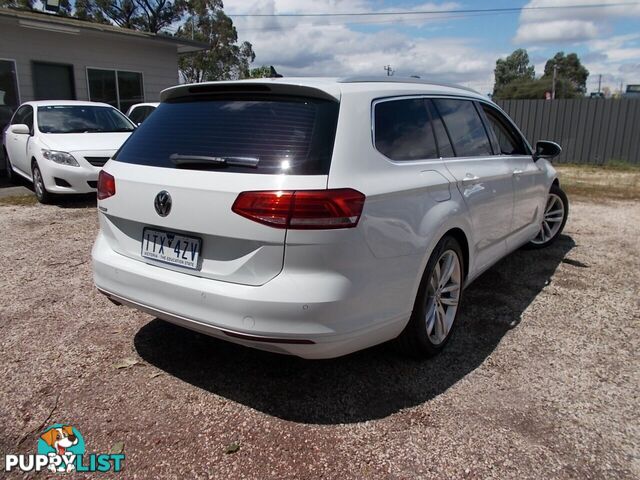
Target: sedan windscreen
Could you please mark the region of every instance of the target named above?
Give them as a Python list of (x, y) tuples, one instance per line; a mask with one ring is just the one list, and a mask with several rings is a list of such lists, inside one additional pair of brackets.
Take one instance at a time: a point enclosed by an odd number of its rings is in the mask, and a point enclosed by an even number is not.
[(312, 98), (239, 95), (181, 100), (161, 104), (123, 146), (114, 159), (121, 162), (159, 167), (248, 173), (310, 175), (328, 174), (334, 142), (339, 106), (337, 102)]
[(131, 132), (135, 128), (123, 114), (111, 107), (84, 105), (51, 105), (38, 107), (38, 128), (43, 133), (63, 134), (68, 133), (109, 132)]

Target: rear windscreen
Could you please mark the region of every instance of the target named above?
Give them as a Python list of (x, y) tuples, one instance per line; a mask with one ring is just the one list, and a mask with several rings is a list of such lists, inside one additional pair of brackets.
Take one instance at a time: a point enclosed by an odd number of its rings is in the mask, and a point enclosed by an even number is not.
[(153, 114), (146, 119), (117, 153), (115, 161), (158, 167), (250, 173), (307, 175), (328, 174), (334, 142), (339, 106), (337, 102), (319, 99), (292, 97), (259, 97), (249, 96), (199, 98), (162, 103)]

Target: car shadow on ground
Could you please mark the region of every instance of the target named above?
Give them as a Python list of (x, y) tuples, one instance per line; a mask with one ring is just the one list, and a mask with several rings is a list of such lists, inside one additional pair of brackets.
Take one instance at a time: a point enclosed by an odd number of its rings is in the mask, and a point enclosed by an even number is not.
[[(96, 193), (89, 193), (87, 194), (73, 194), (55, 195), (51, 205), (61, 208), (95, 208), (97, 205)], [(14, 190), (14, 187), (22, 187), (22, 190), (16, 193), (10, 193), (9, 196), (27, 196), (31, 194), (35, 201), (35, 194), (33, 184), (29, 181), (21, 177), (16, 177), (10, 181), (5, 177), (0, 176), (0, 195), (3, 189), (7, 189)]]
[(421, 404), (442, 393), (480, 365), (495, 348), (508, 330), (517, 326), (523, 312), (543, 288), (548, 285), (555, 270), (575, 244), (571, 238), (563, 235), (548, 249), (532, 251), (518, 251), (507, 257), (476, 280), (466, 291), (457, 329), (446, 349), (437, 357), (424, 361), (417, 361), (397, 354), (389, 343), (337, 359), (312, 361), (245, 348), (181, 328), (158, 319), (149, 322), (137, 332), (134, 342), (138, 353), (145, 361), (190, 384), (273, 416), (296, 422), (320, 424), (352, 423), (385, 417), (401, 409)]
[(95, 193), (91, 193), (87, 194), (61, 195), (57, 196), (53, 203), (57, 207), (65, 209), (82, 208), (97, 208), (97, 198)]

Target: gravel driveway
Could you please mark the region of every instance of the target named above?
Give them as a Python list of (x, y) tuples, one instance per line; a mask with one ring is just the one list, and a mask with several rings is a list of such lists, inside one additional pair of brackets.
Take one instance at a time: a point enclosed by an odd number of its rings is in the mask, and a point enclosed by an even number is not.
[[(124, 442), (125, 466), (120, 478), (392, 478), (640, 478), (639, 328), (640, 324), (640, 206), (639, 202), (574, 202), (565, 234), (551, 250), (514, 252), (468, 288), (457, 332), (445, 353), (425, 363), (403, 358), (385, 345), (343, 358), (326, 361), (308, 361), (246, 349), (179, 328), (124, 307), (116, 307), (93, 289), (89, 251), (97, 230), (95, 207), (75, 202), (57, 206), (0, 206), (0, 422), (5, 429), (0, 438), (1, 462), (6, 453), (33, 453), (40, 428), (56, 422), (72, 423), (84, 436), (88, 452), (107, 452), (119, 442)], [(240, 447), (233, 453), (226, 452), (233, 443)]]

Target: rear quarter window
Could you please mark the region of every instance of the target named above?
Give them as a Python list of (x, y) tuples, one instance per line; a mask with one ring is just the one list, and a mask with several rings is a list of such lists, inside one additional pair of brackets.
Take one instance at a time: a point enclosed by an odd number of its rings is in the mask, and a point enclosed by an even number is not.
[(374, 111), (374, 126), (375, 146), (378, 151), (390, 159), (397, 161), (406, 161), (439, 158), (430, 117), (423, 98), (411, 99), (387, 100), (376, 103)]
[[(160, 167), (247, 173), (308, 175), (329, 173), (339, 108), (338, 102), (311, 98), (261, 96), (244, 95), (190, 99), (163, 103), (142, 124), (119, 151), (115, 159), (121, 162)], [(257, 159), (257, 166), (252, 167), (232, 165), (183, 162), (177, 166), (172, 159), (176, 155), (182, 157), (213, 157), (225, 159)]]

